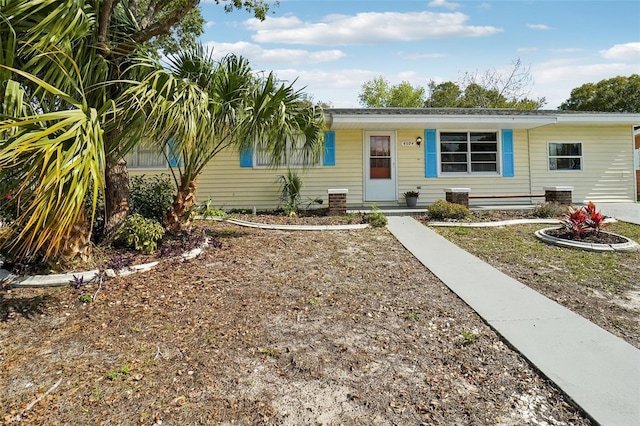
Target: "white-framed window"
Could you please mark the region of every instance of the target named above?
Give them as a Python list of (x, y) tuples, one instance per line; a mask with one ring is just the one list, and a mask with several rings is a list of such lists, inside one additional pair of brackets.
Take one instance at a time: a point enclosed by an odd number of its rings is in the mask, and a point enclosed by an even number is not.
[(166, 159), (161, 150), (157, 148), (153, 148), (137, 146), (128, 153), (125, 157), (128, 168), (137, 169), (166, 168), (168, 167)]
[(583, 157), (582, 142), (548, 142), (548, 167), (550, 171), (581, 171), (583, 168)]
[(440, 169), (442, 174), (499, 174), (499, 155), (498, 132), (477, 132), (470, 131), (466, 132), (440, 132)]
[[(305, 166), (304, 161), (304, 152), (302, 148), (304, 143), (303, 137), (301, 136), (292, 141), (287, 141), (287, 146), (284, 158), (276, 166), (292, 168), (301, 168)], [(271, 158), (268, 151), (263, 144), (257, 143), (254, 151), (255, 155), (255, 161), (254, 163), (256, 167), (272, 167)], [(322, 161), (320, 157), (315, 163), (310, 165), (313, 167), (322, 165)]]

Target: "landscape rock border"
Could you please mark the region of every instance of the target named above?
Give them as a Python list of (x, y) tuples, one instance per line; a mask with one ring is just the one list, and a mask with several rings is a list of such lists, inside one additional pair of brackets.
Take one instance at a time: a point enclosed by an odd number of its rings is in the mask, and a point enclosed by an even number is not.
[(618, 234), (608, 233), (626, 240), (624, 243), (614, 244), (606, 244), (590, 243), (559, 238), (546, 234), (546, 231), (555, 229), (556, 228), (542, 228), (534, 233), (536, 237), (546, 243), (564, 247), (579, 249), (590, 251), (613, 252), (634, 252), (640, 250), (640, 245), (629, 238)]
[[(14, 288), (33, 288), (58, 287), (72, 285), (79, 281), (83, 285), (90, 284), (99, 280), (102, 273), (108, 278), (114, 278), (118, 276), (125, 276), (137, 273), (149, 271), (161, 262), (156, 261), (148, 263), (130, 266), (117, 271), (110, 269), (106, 269), (101, 272), (99, 269), (61, 274), (39, 275), (20, 277), (0, 268), (0, 284), (5, 284), (9, 287)], [(181, 254), (178, 258), (184, 261), (192, 259), (199, 256), (209, 244), (207, 238), (201, 246), (187, 252)]]

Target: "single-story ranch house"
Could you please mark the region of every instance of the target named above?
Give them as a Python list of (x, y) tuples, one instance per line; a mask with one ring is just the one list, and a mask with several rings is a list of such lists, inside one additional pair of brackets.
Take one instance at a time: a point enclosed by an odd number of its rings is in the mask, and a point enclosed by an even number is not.
[[(525, 197), (473, 199), (474, 195), (495, 195), (510, 196), (540, 194), (553, 187), (571, 188), (573, 203), (600, 202), (634, 202), (637, 198), (634, 159), (634, 126), (640, 124), (640, 114), (576, 112), (543, 110), (529, 111), (494, 109), (425, 109), (383, 108), (379, 109), (326, 109), (325, 113), (327, 125), (324, 154), (317, 164), (304, 169), (295, 164), (295, 145), (288, 167), (296, 170), (303, 180), (303, 199), (322, 198), (326, 206), (328, 189), (347, 189), (347, 208), (376, 205), (381, 207), (404, 206), (406, 191), (420, 191), (418, 206), (425, 206), (445, 197), (445, 189), (457, 189), (470, 192), (471, 204), (532, 204), (545, 199)], [(285, 173), (287, 166), (277, 169), (270, 167), (262, 154), (255, 150), (249, 152), (227, 151), (215, 157), (198, 180), (197, 198), (201, 203), (211, 198), (213, 206), (225, 209), (238, 208), (272, 209), (279, 205), (279, 176)], [(165, 164), (138, 150), (129, 156), (128, 163), (132, 174), (155, 174), (169, 171)]]

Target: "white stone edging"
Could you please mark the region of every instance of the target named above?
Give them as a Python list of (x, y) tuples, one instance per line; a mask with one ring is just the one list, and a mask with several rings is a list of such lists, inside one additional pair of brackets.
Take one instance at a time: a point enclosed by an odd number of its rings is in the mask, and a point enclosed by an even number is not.
[(297, 225), (275, 224), (268, 224), (255, 222), (245, 221), (238, 219), (217, 217), (219, 216), (215, 216), (211, 217), (196, 217), (196, 219), (206, 220), (223, 221), (229, 222), (241, 226), (263, 229), (280, 230), (311, 231), (351, 230), (370, 228), (370, 224), (356, 224), (334, 225)]
[(509, 219), (509, 220), (486, 222), (428, 222), (427, 226), (446, 227), (496, 227), (523, 224), (533, 224), (537, 223), (542, 224), (555, 224), (561, 222), (557, 219)]
[(225, 221), (241, 226), (263, 229), (280, 230), (314, 231), (337, 230), (344, 230), (363, 229), (369, 227), (369, 224), (332, 225), (302, 225), (268, 224), (244, 221), (236, 219), (222, 219)]
[[(77, 280), (81, 280), (82, 286), (91, 283), (99, 278), (100, 272), (98, 269), (89, 271), (60, 274), (42, 275), (38, 275), (28, 276), (21, 279), (16, 275), (12, 274), (5, 270), (0, 269), (0, 283), (7, 283), (10, 288), (27, 288), (56, 287), (70, 285), (74, 285)], [(129, 266), (118, 271), (111, 269), (104, 269), (104, 275), (110, 278), (122, 277), (151, 270), (161, 262), (158, 261)], [(180, 259), (185, 260), (193, 259), (201, 254), (208, 245), (208, 238), (201, 246), (190, 251), (181, 254)]]
[(608, 234), (617, 236), (626, 240), (626, 242), (617, 244), (608, 244), (590, 243), (578, 241), (562, 239), (546, 234), (544, 231), (556, 229), (558, 228), (545, 228), (534, 232), (535, 236), (541, 240), (547, 243), (564, 247), (580, 249), (589, 251), (626, 252), (634, 252), (640, 250), (640, 245), (629, 238), (613, 233)]

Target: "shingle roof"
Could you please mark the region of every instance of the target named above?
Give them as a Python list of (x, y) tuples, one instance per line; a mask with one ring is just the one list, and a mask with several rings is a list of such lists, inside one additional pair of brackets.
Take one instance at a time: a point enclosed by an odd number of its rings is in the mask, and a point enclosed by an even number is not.
[(440, 115), (444, 116), (461, 115), (480, 115), (503, 116), (513, 116), (517, 115), (524, 116), (547, 116), (570, 115), (589, 115), (598, 114), (605, 115), (613, 113), (601, 112), (571, 111), (559, 110), (522, 110), (510, 109), (488, 108), (326, 108), (325, 112), (335, 115)]

